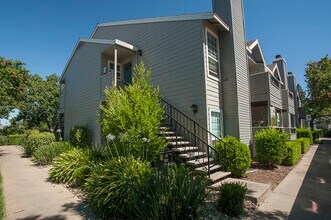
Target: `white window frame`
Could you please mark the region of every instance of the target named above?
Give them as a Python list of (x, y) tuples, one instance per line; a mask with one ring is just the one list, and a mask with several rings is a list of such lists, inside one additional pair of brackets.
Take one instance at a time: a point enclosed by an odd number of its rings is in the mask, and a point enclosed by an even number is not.
[[(219, 43), (219, 39), (218, 35), (213, 32), (207, 27), (205, 27), (205, 38), (206, 56), (207, 76), (212, 79), (217, 80), (215, 81), (220, 81), (221, 70), (220, 61), (220, 56)], [(218, 78), (208, 73), (210, 72), (209, 67), (209, 60), (208, 43), (208, 33), (209, 33), (217, 39), (217, 46), (218, 60), (213, 59), (216, 61), (217, 61), (218, 65), (218, 68), (219, 72), (214, 74), (218, 74)], [(212, 59), (214, 58), (210, 58)]]
[[(117, 67), (117, 77), (120, 77), (121, 79), (122, 75), (122, 64), (121, 63), (117, 63), (118, 66), (120, 66), (120, 70), (119, 71)], [(110, 70), (110, 64), (113, 64), (114, 66), (114, 61), (110, 60), (108, 60), (107, 65), (107, 69)]]
[[(219, 138), (223, 138), (224, 134), (223, 113), (220, 109), (214, 108), (209, 108), (209, 126), (210, 130), (209, 128), (210, 133), (212, 133), (212, 112), (215, 112), (220, 113), (220, 130), (221, 134)], [(212, 141), (213, 140), (211, 136), (210, 139), (211, 137), (210, 141)]]

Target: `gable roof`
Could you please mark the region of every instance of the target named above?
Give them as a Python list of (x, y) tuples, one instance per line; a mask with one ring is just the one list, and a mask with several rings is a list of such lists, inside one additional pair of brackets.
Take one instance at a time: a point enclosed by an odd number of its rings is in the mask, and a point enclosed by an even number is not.
[(170, 16), (165, 16), (149, 18), (137, 19), (126, 20), (110, 22), (100, 23), (97, 24), (91, 36), (92, 39), (98, 27), (112, 26), (123, 25), (139, 24), (154, 23), (161, 22), (180, 21), (201, 20), (207, 20), (218, 27), (221, 30), (225, 31), (229, 31), (229, 27), (217, 14), (213, 13), (201, 13), (197, 14), (189, 14)]
[[(262, 63), (266, 65), (266, 63), (261, 47), (259, 42), (258, 39), (254, 39), (256, 40), (249, 41), (246, 43), (246, 47), (247, 51), (253, 56), (250, 58), (256, 58), (253, 60), (257, 63)], [(258, 57), (255, 56), (258, 55)]]
[(69, 59), (67, 62), (65, 67), (61, 75), (60, 80), (61, 81), (72, 59), (76, 51), (82, 44), (87, 43), (103, 44), (112, 45), (117, 45), (133, 51), (138, 51), (138, 48), (134, 46), (123, 41), (117, 39), (111, 40), (99, 39), (83, 38), (79, 38)]

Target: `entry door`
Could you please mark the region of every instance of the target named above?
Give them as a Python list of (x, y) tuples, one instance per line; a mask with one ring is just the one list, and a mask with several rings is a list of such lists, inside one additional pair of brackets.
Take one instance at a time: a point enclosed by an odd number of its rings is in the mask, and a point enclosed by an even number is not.
[(132, 62), (128, 62), (130, 63), (124, 64), (124, 81), (127, 83), (131, 84), (132, 82)]

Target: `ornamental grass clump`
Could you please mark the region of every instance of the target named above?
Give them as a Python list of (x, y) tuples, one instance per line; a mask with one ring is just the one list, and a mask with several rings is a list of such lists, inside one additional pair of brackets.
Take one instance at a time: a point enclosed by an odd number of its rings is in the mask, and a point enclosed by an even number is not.
[(156, 219), (160, 220), (177, 219), (200, 219), (204, 212), (204, 203), (207, 193), (206, 189), (208, 184), (206, 178), (203, 176), (197, 176), (193, 177), (187, 169), (183, 166), (169, 167), (162, 172), (153, 172), (147, 180), (139, 187), (137, 187), (135, 192), (131, 198), (129, 206), (132, 213), (134, 213), (134, 218), (137, 219), (152, 220)]
[(244, 201), (245, 195), (247, 191), (247, 186), (242, 184), (239, 182), (237, 183), (225, 183), (220, 186), (219, 191), (219, 205), (221, 209), (221, 211), (228, 215), (232, 217), (237, 217), (243, 213), (244, 209)]
[(62, 153), (66, 152), (72, 149), (74, 147), (67, 142), (54, 142), (50, 144), (43, 146), (34, 151), (32, 155), (33, 156), (32, 159), (37, 165), (48, 165), (52, 164), (54, 158)]
[(221, 141), (217, 141), (215, 147), (218, 152), (220, 152), (220, 164), (224, 166), (226, 170), (230, 172), (235, 176), (239, 177), (246, 173), (247, 169), (251, 166), (252, 159), (251, 161), (251, 154), (249, 148), (244, 144), (234, 137), (229, 136), (225, 138)]
[(124, 219), (129, 218), (135, 219), (135, 213), (131, 211), (130, 206), (131, 208), (133, 198), (135, 194), (151, 173), (150, 163), (136, 159), (132, 156), (124, 157), (115, 157), (110, 160), (95, 166), (83, 187), (88, 196), (88, 205), (105, 219), (115, 218)]
[(286, 156), (286, 152), (287, 153), (285, 144), (288, 140), (289, 139), (289, 135), (288, 133), (280, 132), (277, 130), (273, 128), (267, 128), (269, 129), (264, 129), (255, 133), (254, 138), (258, 162), (269, 165), (278, 164), (280, 164)]
[(135, 67), (133, 75), (133, 83), (122, 88), (117, 87), (114, 85), (105, 90), (106, 98), (106, 102), (100, 105), (101, 112), (99, 116), (99, 121), (103, 129), (103, 136), (105, 137), (111, 134), (118, 138), (114, 141), (117, 142), (119, 154), (125, 153), (127, 155), (131, 155), (135, 158), (149, 161), (150, 162), (154, 161), (160, 151), (164, 149), (167, 144), (164, 138), (160, 134), (160, 130), (159, 129), (161, 121), (164, 117), (164, 113), (160, 103), (160, 99), (159, 88), (154, 88), (151, 82), (151, 71), (147, 71), (143, 63), (141, 63)]
[[(88, 166), (89, 167), (93, 165), (90, 156), (90, 152), (88, 149), (74, 148), (72, 150), (65, 152), (54, 158), (53, 162), (53, 166), (49, 172), (50, 178), (53, 182), (60, 183), (78, 184), (82, 184), (82, 179), (79, 175), (81, 172), (75, 170)], [(87, 173), (86, 168), (82, 173), (87, 176), (86, 173)], [(78, 176), (78, 179), (75, 178)]]

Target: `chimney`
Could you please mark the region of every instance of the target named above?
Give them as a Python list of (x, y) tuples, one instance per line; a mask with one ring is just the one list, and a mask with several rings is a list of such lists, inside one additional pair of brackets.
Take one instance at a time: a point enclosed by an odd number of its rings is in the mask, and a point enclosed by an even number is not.
[(286, 62), (284, 58), (280, 55), (276, 55), (274, 60), (273, 63), (276, 63), (278, 65), (279, 71), (283, 84), (281, 87), (283, 89), (288, 88), (287, 72), (286, 67)]
[(220, 39), (220, 54), (222, 54), (221, 63), (221, 74), (222, 78), (227, 80), (222, 80), (222, 96), (224, 116), (224, 125), (225, 135), (229, 135), (237, 137), (244, 143), (248, 145), (252, 138), (251, 127), (251, 115), (250, 92), (247, 57), (246, 50), (246, 41), (244, 20), (243, 5), (242, 0), (213, 0), (213, 13), (217, 14), (229, 27), (229, 32), (222, 32), (219, 37)]

